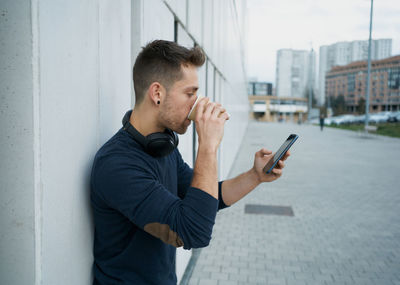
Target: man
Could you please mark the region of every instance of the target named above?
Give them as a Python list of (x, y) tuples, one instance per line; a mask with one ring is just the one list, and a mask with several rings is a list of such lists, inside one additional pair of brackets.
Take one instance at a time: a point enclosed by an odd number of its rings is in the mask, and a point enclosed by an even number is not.
[(320, 130), (323, 131), (325, 117), (324, 114), (321, 114), (320, 117)]
[(209, 244), (217, 210), (234, 204), (262, 182), (273, 181), (281, 176), (284, 165), (282, 160), (269, 176), (262, 172), (262, 168), (272, 156), (272, 152), (263, 149), (256, 153), (253, 169), (233, 179), (218, 183), (217, 168), (217, 150), (223, 137), (224, 125), (229, 116), (219, 103), (211, 103), (206, 97), (198, 102), (195, 122), (198, 139), (198, 153), (193, 170), (184, 162), (177, 148), (177, 137), (174, 132), (184, 134), (191, 122), (186, 118), (197, 97), (196, 93), (199, 88), (197, 70), (205, 61), (205, 56), (200, 48), (187, 49), (172, 42), (157, 40), (148, 44), (137, 57), (133, 70), (133, 74), (136, 102), (133, 112), (126, 115), (123, 126), (97, 153), (93, 165), (91, 183), (91, 200), (94, 216), (95, 228), (94, 251), (94, 284), (176, 284), (175, 263), (176, 247), (182, 246), (186, 249), (204, 247)]

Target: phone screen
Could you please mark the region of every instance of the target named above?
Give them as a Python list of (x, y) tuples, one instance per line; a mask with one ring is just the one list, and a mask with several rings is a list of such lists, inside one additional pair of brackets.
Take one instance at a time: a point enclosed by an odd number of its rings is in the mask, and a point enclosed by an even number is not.
[(263, 170), (263, 171), (267, 173), (267, 174), (271, 172), (278, 162), (286, 153), (294, 142), (297, 140), (298, 136), (299, 135), (293, 134), (291, 134), (287, 139), (281, 146), (272, 158), (268, 161)]

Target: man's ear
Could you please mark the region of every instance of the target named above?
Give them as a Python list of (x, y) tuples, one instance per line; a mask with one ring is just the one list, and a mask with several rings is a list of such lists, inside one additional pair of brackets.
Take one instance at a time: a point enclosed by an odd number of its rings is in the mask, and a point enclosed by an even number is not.
[(148, 90), (148, 95), (150, 99), (151, 102), (156, 105), (160, 105), (162, 102), (164, 98), (165, 94), (165, 90), (162, 85), (158, 82), (153, 82), (150, 86)]

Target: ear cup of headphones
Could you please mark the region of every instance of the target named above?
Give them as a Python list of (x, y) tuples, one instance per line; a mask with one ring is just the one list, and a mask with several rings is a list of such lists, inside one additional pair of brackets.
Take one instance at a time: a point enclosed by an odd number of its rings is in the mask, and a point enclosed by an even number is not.
[(168, 129), (166, 129), (166, 131), (162, 133), (154, 133), (147, 136), (146, 139), (147, 142), (146, 151), (153, 156), (158, 157), (160, 157), (165, 156), (169, 154), (177, 147), (178, 143), (178, 138), (176, 134), (172, 131)]
[(167, 133), (171, 136), (172, 142), (174, 146), (174, 148), (178, 147), (179, 142), (179, 138), (177, 134), (178, 133), (176, 133), (173, 131), (169, 129), (167, 129), (166, 128), (165, 133)]
[(125, 115), (122, 121), (123, 125), (123, 129), (129, 133), (139, 144), (141, 144), (147, 153), (154, 157), (160, 157), (165, 156), (169, 154), (178, 146), (179, 142), (178, 135), (170, 129), (167, 129), (163, 132), (153, 133), (145, 137), (130, 124), (129, 119), (133, 110), (129, 110)]

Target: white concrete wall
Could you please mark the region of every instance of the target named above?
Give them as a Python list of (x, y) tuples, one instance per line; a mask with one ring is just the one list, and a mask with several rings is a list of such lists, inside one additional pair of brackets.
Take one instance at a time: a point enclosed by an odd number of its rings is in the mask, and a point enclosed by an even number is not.
[(1, 202), (1, 249), (0, 284), (91, 284), (93, 228), (89, 204), (89, 176), (93, 157), (97, 149), (120, 127), (123, 114), (131, 105), (130, 5), (129, 1), (78, 1), (9, 1), (1, 1), (1, 37), (2, 48), (1, 58), (8, 68), (1, 71), (1, 119), (2, 125), (1, 148)]
[(34, 206), (35, 196), (34, 187), (35, 179), (34, 162), (34, 145), (33, 98), (32, 94), (33, 86), (32, 53), (31, 4), (27, 2), (9, 0), (0, 2), (0, 44), (1, 48), (0, 57), (0, 122), (1, 126), (0, 145), (0, 284), (32, 284), (35, 277), (35, 211)]
[(41, 1), (39, 7), (39, 68), (40, 78), (39, 111), (40, 117), (38, 129), (40, 140), (40, 169), (42, 186), (41, 197), (41, 267), (43, 284), (88, 284), (92, 263), (92, 240), (93, 232), (89, 203), (89, 179), (93, 154), (121, 125), (121, 115), (131, 106), (130, 85), (130, 40), (126, 35), (130, 35), (130, 3), (126, 1), (84, 1)]
[[(174, 40), (174, 21), (179, 20), (178, 42), (189, 47), (195, 43), (203, 47), (208, 57), (208, 64), (199, 70), (201, 91), (226, 106), (232, 118), (227, 124), (220, 152), (220, 179), (226, 179), (247, 126), (248, 111), (243, 54), (243, 31), (241, 27), (244, 0), (199, 1), (195, 0), (90, 0), (86, 1), (36, 0), (3, 0), (0, 4), (0, 34), (1, 54), (0, 87), (1, 93), (0, 116), (2, 128), (0, 139), (0, 202), (0, 284), (91, 284), (93, 228), (89, 199), (89, 178), (93, 156), (99, 147), (120, 128), (122, 115), (133, 105), (131, 69), (137, 54), (146, 43), (154, 39)], [(188, 164), (193, 166), (194, 133), (191, 127), (180, 139), (180, 150)], [(177, 256), (177, 275), (180, 280), (190, 256), (190, 251), (179, 250)]]

